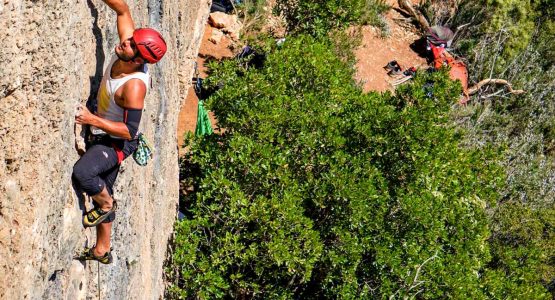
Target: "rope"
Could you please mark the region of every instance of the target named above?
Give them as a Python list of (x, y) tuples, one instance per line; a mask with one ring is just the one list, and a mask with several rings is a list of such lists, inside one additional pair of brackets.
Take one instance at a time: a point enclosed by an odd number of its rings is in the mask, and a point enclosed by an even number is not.
[[(100, 278), (100, 262), (97, 261), (97, 282), (98, 294), (98, 298), (99, 300), (101, 299), (101, 295)], [(93, 201), (92, 198), (93, 197), (88, 196), (88, 198), (89, 202)], [(86, 236), (87, 238), (87, 248), (89, 244), (88, 236)], [(88, 227), (87, 230), (91, 230), (92, 232), (92, 227)]]
[(100, 262), (97, 262), (98, 270), (97, 274), (98, 274), (98, 298), (99, 300), (101, 299), (101, 295), (100, 278)]

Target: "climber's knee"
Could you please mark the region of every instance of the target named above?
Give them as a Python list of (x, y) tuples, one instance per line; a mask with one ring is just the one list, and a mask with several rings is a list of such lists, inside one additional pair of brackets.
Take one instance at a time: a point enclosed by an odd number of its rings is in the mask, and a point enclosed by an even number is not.
[(105, 186), (105, 185), (98, 175), (93, 172), (95, 168), (83, 163), (79, 163), (82, 161), (78, 161), (73, 168), (73, 172), (72, 176), (79, 185), (83, 191), (87, 193), (87, 195), (92, 196), (101, 193)]

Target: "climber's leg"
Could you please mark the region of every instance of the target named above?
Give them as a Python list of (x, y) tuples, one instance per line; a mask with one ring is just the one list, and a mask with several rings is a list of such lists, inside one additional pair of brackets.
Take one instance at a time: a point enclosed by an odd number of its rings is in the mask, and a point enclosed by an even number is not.
[(86, 214), (83, 219), (83, 223), (85, 227), (97, 226), (100, 222), (105, 223), (111, 223), (115, 218), (116, 203), (112, 198), (113, 187), (119, 171), (119, 165), (117, 165), (106, 172), (102, 173), (100, 177), (105, 184), (105, 186), (100, 193), (93, 196), (94, 209), (93, 209)]
[(112, 205), (104, 203), (107, 201), (106, 195), (111, 192), (112, 187), (119, 170), (118, 159), (116, 152), (113, 148), (102, 144), (97, 144), (90, 147), (80, 159), (75, 164), (73, 170), (73, 176), (75, 180), (86, 193), (97, 200), (102, 201), (101, 205)]
[[(111, 210), (115, 204), (112, 196), (113, 194), (113, 187), (119, 173), (119, 165), (118, 165), (101, 175), (105, 183), (105, 187), (102, 192), (92, 197), (99, 207), (104, 211)], [(111, 236), (112, 222), (114, 221), (116, 212), (114, 211), (105, 221), (96, 226), (96, 245), (93, 250), (95, 256), (102, 256), (109, 252), (111, 247), (111, 242), (110, 244)]]
[(112, 209), (113, 203), (113, 199), (108, 191), (108, 190), (105, 186), (104, 188), (99, 194), (92, 196), (93, 199), (103, 211), (108, 211)]
[(76, 181), (87, 194), (91, 196), (94, 200), (95, 208), (87, 213), (82, 220), (85, 227), (97, 226), (101, 222), (112, 222), (115, 217), (115, 209), (112, 197), (113, 186), (117, 177), (119, 170), (119, 165), (116, 151), (112, 147), (102, 144), (97, 144), (90, 147), (74, 166), (73, 176)]
[(106, 252), (110, 251), (110, 240), (111, 234), (112, 222), (108, 222), (110, 223), (103, 223), (99, 224), (96, 228), (97, 236), (96, 245), (94, 249), (94, 255), (97, 256), (103, 256)]
[(117, 155), (114, 149), (113, 154), (115, 155), (116, 163), (112, 168), (100, 174), (100, 178), (104, 181), (104, 187), (101, 192), (91, 197), (94, 198), (93, 199), (103, 211), (108, 211), (112, 209), (113, 201), (112, 194), (113, 196), (113, 187), (119, 173), (119, 165), (117, 162)]

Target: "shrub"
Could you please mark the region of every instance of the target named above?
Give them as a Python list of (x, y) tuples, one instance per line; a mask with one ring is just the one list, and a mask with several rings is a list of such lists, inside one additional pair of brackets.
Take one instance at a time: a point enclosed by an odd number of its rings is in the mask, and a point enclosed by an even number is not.
[[(555, 88), (552, 83), (555, 76), (555, 67), (545, 67), (545, 59), (538, 48), (538, 44), (533, 43), (510, 62), (510, 67), (500, 71), (494, 69), (496, 46), (488, 49), (481, 54), (479, 62), (473, 65), (470, 73), (479, 74), (481, 69), (492, 73), (492, 77), (508, 79), (515, 87), (527, 91), (522, 95), (510, 95), (500, 87), (487, 87), (474, 97), (470, 105), (464, 108), (458, 108), (453, 111), (453, 119), (466, 133), (464, 143), (468, 145), (486, 145), (505, 148), (501, 163), (507, 174), (507, 184), (500, 188), (501, 201), (493, 207), (490, 213), (493, 235), (490, 242), (495, 263), (491, 263), (490, 270), (497, 276), (510, 276), (520, 277), (524, 283), (517, 287), (504, 286), (505, 291), (497, 297), (524, 297), (524, 291), (534, 292), (541, 283), (555, 295), (555, 261), (553, 257), (555, 246), (555, 240), (551, 234), (555, 209), (555, 172), (554, 163), (555, 131), (553, 130), (555, 110)], [(522, 234), (531, 224), (543, 230), (546, 234), (533, 234), (524, 239)], [(525, 217), (515, 218), (515, 211), (522, 213)]]
[[(501, 197), (499, 202), (488, 210), (492, 235), (489, 241), (492, 257), (484, 276), (487, 283), (494, 278), (511, 277), (515, 280), (501, 281), (491, 285), (487, 292), (490, 298), (552, 298), (555, 294), (555, 261), (553, 257), (555, 242), (553, 235), (553, 216), (555, 212), (555, 170), (554, 165), (555, 125), (555, 89), (553, 83), (555, 76), (552, 36), (555, 31), (552, 23), (555, 7), (552, 1), (486, 1), (492, 5), (481, 8), (470, 2), (463, 5), (459, 20), (464, 23), (468, 21), (471, 14), (479, 14), (480, 24), (469, 31), (470, 35), (461, 34), (468, 48), (464, 52), (468, 54), (471, 82), (486, 78), (503, 78), (511, 82), (514, 87), (527, 91), (522, 95), (511, 95), (501, 87), (485, 87), (476, 95), (467, 107), (456, 107), (453, 112), (453, 121), (466, 131), (463, 143), (467, 145), (482, 145), (505, 148), (501, 163), (507, 174), (506, 183), (499, 190)], [(551, 292), (550, 296), (540, 292), (546, 288)]]
[[(482, 54), (483, 48), (477, 47), (485, 44), (489, 48), (497, 48), (496, 53), (491, 53), (491, 59), (495, 58), (495, 71), (500, 72), (509, 67), (512, 61), (528, 49), (530, 43), (540, 45), (536, 50), (541, 50), (545, 65), (552, 65), (555, 61), (554, 51), (555, 47), (552, 42), (552, 37), (555, 33), (555, 27), (552, 20), (555, 16), (555, 2), (548, 0), (483, 0), (477, 1), (465, 0), (460, 2), (457, 12), (449, 22), (453, 28), (464, 24), (463, 28), (457, 34), (457, 41), (456, 45), (463, 55), (470, 56)], [(491, 75), (489, 72), (477, 74), (482, 78)], [(470, 59), (471, 63), (477, 65), (481, 62)]]
[(511, 277), (489, 276), (490, 283), (482, 280), (490, 258), (486, 209), (496, 202), (503, 177), (493, 161), (497, 152), (484, 149), (478, 151), (458, 147), (460, 136), (448, 123), (450, 105), (457, 102), (461, 86), (448, 80), (445, 72), (418, 73), (413, 84), (404, 86), (395, 94), (364, 94), (352, 79), (353, 70), (335, 55), (332, 42), (300, 35), (287, 40), (280, 48), (270, 47), (264, 68), (244, 68), (240, 61), (227, 61), (213, 66), (207, 85), (224, 85), (207, 101), (226, 133), (203, 138), (189, 137), (190, 152), (182, 167), (194, 189), (183, 201), (187, 218), (176, 226), (175, 251), (172, 256), (173, 278), (170, 298), (299, 298), (306, 299), (339, 298), (346, 299), (396, 297), (443, 298), (485, 298), (489, 287), (512, 281)]
[(290, 32), (310, 34), (314, 36), (325, 36), (332, 30), (340, 30), (345, 28), (350, 25), (363, 24), (377, 25), (383, 28), (386, 25), (380, 15), (389, 9), (384, 0), (319, 0), (315, 1), (305, 0), (292, 1), (284, 0), (277, 0), (275, 9), (278, 14), (282, 14), (285, 18)]

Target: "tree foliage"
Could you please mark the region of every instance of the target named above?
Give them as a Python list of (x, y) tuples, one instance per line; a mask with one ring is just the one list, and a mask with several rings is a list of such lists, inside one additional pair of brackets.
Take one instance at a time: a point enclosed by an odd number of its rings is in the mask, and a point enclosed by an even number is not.
[[(506, 93), (503, 89), (488, 87), (479, 92), (467, 107), (459, 107), (453, 111), (453, 121), (460, 125), (461, 129), (467, 132), (464, 143), (468, 145), (487, 145), (505, 148), (501, 164), (507, 174), (507, 184), (499, 190), (501, 197), (499, 202), (489, 213), (493, 234), (490, 241), (495, 263), (490, 266), (503, 277), (509, 274), (519, 274), (523, 277), (549, 288), (555, 294), (555, 263), (554, 259), (555, 240), (553, 236), (553, 215), (555, 211), (555, 170), (554, 165), (555, 129), (555, 84), (554, 86), (555, 71), (553, 67), (545, 69), (544, 58), (536, 45), (532, 44), (511, 61), (512, 68), (496, 71), (494, 67), (497, 47), (492, 47), (481, 53), (479, 62), (473, 68), (486, 70), (498, 78), (507, 78), (515, 86), (525, 90), (526, 94), (517, 96)], [(518, 295), (519, 289), (508, 289), (514, 291), (513, 296)], [(524, 214), (517, 218), (515, 212)]]
[(505, 78), (529, 93), (518, 97), (486, 88), (466, 108), (455, 105), (461, 86), (446, 79), (445, 71), (431, 73), (419, 72), (412, 84), (399, 88), (395, 94), (364, 93), (353, 80), (352, 53), (344, 49), (352, 43), (349, 39), (329, 40), (331, 33), (355, 23), (372, 22), (384, 6), (368, 6), (375, 1), (299, 1), (277, 1), (277, 10), (285, 16), (292, 32), (309, 34), (289, 38), (281, 47), (265, 43), (266, 62), (258, 69), (236, 60), (213, 64), (207, 83), (216, 92), (208, 102), (225, 131), (222, 135), (188, 139), (189, 153), (181, 163), (182, 179), (192, 190), (181, 200), (187, 217), (178, 223), (169, 271), (172, 285), (168, 293), (169, 298), (348, 299), (374, 298), (549, 299), (555, 291), (555, 226), (554, 109), (553, 28), (554, 5), (551, 0), (495, 0), (463, 1), (451, 25), (471, 24), (458, 33), (457, 50), (466, 56), (474, 80), (488, 76)]
[[(482, 0), (478, 1), (462, 0), (457, 13), (447, 25), (455, 28), (463, 24), (465, 27), (458, 32), (457, 47), (466, 57), (482, 50), (476, 47), (482, 42), (488, 41), (488, 46), (497, 46), (499, 51), (496, 55), (495, 71), (501, 71), (510, 66), (511, 62), (528, 49), (530, 44), (537, 45), (536, 49), (542, 52), (544, 59), (543, 65), (553, 65), (555, 61), (555, 47), (552, 42), (552, 38), (555, 34), (554, 18), (555, 14), (555, 3), (551, 0)], [(499, 49), (498, 45), (503, 45), (503, 49)], [(490, 75), (486, 73), (478, 75), (483, 76)]]
[[(462, 34), (457, 46), (463, 46), (461, 52), (466, 54), (472, 82), (485, 78), (503, 78), (509, 80), (514, 87), (527, 91), (522, 95), (512, 95), (497, 87), (487, 87), (478, 92), (467, 107), (456, 107), (453, 111), (453, 120), (466, 132), (463, 143), (467, 145), (485, 145), (505, 148), (501, 163), (507, 175), (507, 182), (499, 191), (501, 196), (497, 204), (488, 210), (492, 234), (490, 241), (492, 260), (489, 265), (490, 270), (487, 276), (491, 278), (513, 276), (530, 283), (514, 287), (514, 282), (507, 281), (493, 288), (502, 297), (521, 297), (526, 292), (547, 288), (555, 296), (555, 273), (553, 216), (555, 212), (555, 147), (555, 87), (554, 48), (552, 40), (555, 33), (553, 25), (555, 1), (488, 1), (481, 9), (469, 2), (463, 5), (458, 19), (459, 23), (472, 22), (470, 29)], [(472, 19), (471, 14), (480, 16)]]
[(332, 30), (343, 29), (350, 25), (357, 24), (370, 24), (379, 26), (383, 28), (386, 25), (380, 15), (389, 8), (383, 0), (319, 0), (315, 1), (307, 0), (290, 1), (286, 0), (277, 0), (275, 8), (276, 12), (283, 15), (287, 21), (289, 32), (310, 34), (314, 36), (325, 36)]
[(429, 299), (446, 298), (482, 299), (488, 297), (501, 298), (514, 289), (527, 298), (546, 298), (545, 290), (530, 277), (515, 277), (490, 268), (497, 261), (492, 261), (487, 209), (497, 202), (504, 178), (494, 162), (496, 152), (486, 149), (476, 150), (460, 147), (461, 136), (449, 123), (449, 107), (456, 102), (461, 90), (459, 85), (448, 80), (445, 72), (418, 73), (413, 84), (400, 88), (396, 94), (364, 94), (352, 78), (352, 70), (337, 57), (330, 41), (302, 36), (288, 39), (281, 48), (270, 47), (264, 68), (247, 68), (239, 61), (228, 61), (214, 65), (207, 84), (221, 87), (208, 102), (226, 133), (199, 139), (191, 136), (188, 142), (191, 149), (181, 168), (194, 191), (182, 201), (188, 217), (177, 224), (173, 266), (171, 298), (231, 298), (290, 299), (416, 297)]

